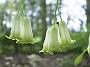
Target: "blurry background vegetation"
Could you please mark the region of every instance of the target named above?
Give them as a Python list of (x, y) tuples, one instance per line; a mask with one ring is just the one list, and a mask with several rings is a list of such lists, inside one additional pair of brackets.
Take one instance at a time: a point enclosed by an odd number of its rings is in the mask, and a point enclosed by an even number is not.
[[(3, 3), (0, 3), (0, 55), (7, 54), (20, 54), (18, 53), (27, 54), (33, 54), (31, 53), (39, 54), (39, 52), (42, 48), (43, 43), (45, 36), (47, 28), (51, 26), (53, 20), (53, 16), (56, 2), (56, 0), (52, 0), (52, 1), (50, 0), (26, 0), (26, 5), (27, 15), (30, 16), (31, 21), (33, 30), (34, 36), (35, 39), (39, 41), (33, 45), (27, 44), (24, 45), (20, 44), (16, 44), (15, 41), (10, 40), (5, 37), (5, 35), (9, 36), (10, 34), (11, 25), (11, 21), (12, 17), (16, 10), (20, 9), (20, 4), (21, 4), (20, 0), (7, 0)], [(83, 6), (87, 8), (85, 10), (85, 14), (87, 18), (87, 20), (85, 22), (87, 24), (86, 27), (87, 31), (85, 31), (83, 30), (83, 26), (82, 26), (84, 22), (83, 22), (81, 18), (80, 20), (82, 23), (80, 25), (80, 29), (81, 30), (77, 31), (73, 29), (71, 31), (71, 29), (69, 26), (71, 37), (72, 39), (76, 40), (75, 45), (74, 47), (73, 45), (73, 50), (71, 50), (67, 53), (73, 53), (71, 52), (78, 53), (75, 56), (79, 54), (87, 47), (88, 43), (88, 36), (90, 33), (90, 7), (89, 9), (90, 5), (90, 0), (86, 0), (86, 5)], [(67, 67), (67, 63), (68, 65), (72, 65), (72, 60), (71, 62), (70, 58), (71, 55), (64, 58), (64, 61), (59, 59), (55, 60), (58, 61), (58, 62), (56, 62), (57, 66), (59, 62), (62, 62), (62, 64), (64, 64), (64, 66), (62, 65), (64, 67)], [(67, 22), (65, 23), (69, 24), (70, 18), (72, 16), (68, 15), (67, 20)], [(63, 3), (61, 4), (60, 3), (59, 6), (62, 5), (62, 11), (63, 9), (63, 5), (64, 7)], [(62, 17), (63, 15), (63, 10), (62, 12)], [(61, 0), (62, 2), (65, 0)], [(58, 18), (58, 14), (57, 12), (57, 16)], [(70, 66), (68, 67), (72, 67), (74, 66)], [(81, 0), (82, 3), (83, 0)], [(75, 10), (74, 7), (73, 10)], [(65, 19), (64, 17), (63, 20)], [(50, 3), (48, 2), (50, 1)], [(65, 65), (66, 64), (66, 66)]]

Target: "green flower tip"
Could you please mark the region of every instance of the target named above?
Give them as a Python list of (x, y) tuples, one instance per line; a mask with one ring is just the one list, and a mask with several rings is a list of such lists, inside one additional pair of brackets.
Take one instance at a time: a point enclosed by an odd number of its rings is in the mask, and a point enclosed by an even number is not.
[(58, 52), (60, 48), (61, 43), (60, 45), (61, 41), (58, 29), (58, 25), (56, 24), (52, 26), (50, 27), (52, 28), (48, 28), (46, 34), (45, 40), (43, 45), (43, 49), (39, 52), (50, 53), (48, 54), (53, 54), (53, 52)]
[(34, 44), (35, 43), (34, 38), (31, 42), (30, 40), (28, 41), (21, 41), (17, 39), (16, 42), (16, 43), (21, 44), (28, 44), (29, 43)]
[(26, 44), (29, 43), (34, 43), (33, 35), (32, 30), (30, 18), (26, 16), (20, 16), (19, 13), (17, 13), (12, 20), (12, 25), (10, 35), (9, 37), (5, 36), (8, 38), (14, 40), (16, 40), (16, 43)]

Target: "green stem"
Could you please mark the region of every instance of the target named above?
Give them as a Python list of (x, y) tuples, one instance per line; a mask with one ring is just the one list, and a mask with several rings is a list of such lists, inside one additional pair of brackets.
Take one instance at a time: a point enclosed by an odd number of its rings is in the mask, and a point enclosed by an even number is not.
[[(62, 19), (61, 14), (61, 10), (60, 12), (59, 8), (57, 8), (58, 10), (61, 21), (62, 22), (63, 22)], [(60, 6), (61, 6), (61, 0), (60, 2)], [(60, 8), (60, 9), (61, 9), (62, 8)]]
[(62, 23), (63, 21), (62, 20), (61, 13), (59, 9), (58, 7), (58, 10), (61, 21)]
[(58, 0), (57, 0), (55, 12), (54, 10), (54, 24), (56, 24), (56, 11), (58, 7)]
[(87, 47), (81, 54), (83, 55), (87, 50)]
[(21, 0), (21, 3), (22, 15), (26, 16), (26, 7), (25, 0)]

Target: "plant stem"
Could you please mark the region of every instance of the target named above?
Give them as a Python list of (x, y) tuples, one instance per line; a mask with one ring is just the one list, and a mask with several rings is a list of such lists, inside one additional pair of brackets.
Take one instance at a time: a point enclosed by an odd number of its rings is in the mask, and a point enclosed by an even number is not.
[[(58, 10), (61, 21), (62, 22), (63, 22), (62, 19), (61, 14), (61, 10), (60, 12), (59, 8), (57, 8)], [(61, 8), (61, 0), (60, 2), (60, 10)]]
[(21, 3), (22, 15), (26, 16), (26, 7), (25, 0), (21, 0)]
[(60, 16), (61, 22), (64, 22), (62, 20), (61, 13), (58, 7), (58, 11)]
[(54, 10), (54, 24), (56, 24), (56, 11), (58, 7), (58, 0), (57, 0), (55, 12)]

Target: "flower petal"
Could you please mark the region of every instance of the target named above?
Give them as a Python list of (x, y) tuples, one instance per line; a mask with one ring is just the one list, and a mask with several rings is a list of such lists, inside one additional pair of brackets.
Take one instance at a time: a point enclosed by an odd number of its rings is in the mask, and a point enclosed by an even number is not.
[(8, 38), (14, 40), (16, 40), (16, 43), (27, 44), (28, 43), (32, 43), (30, 44), (34, 43), (33, 35), (32, 30), (30, 18), (26, 16), (20, 16), (18, 12), (14, 17), (12, 21), (12, 26), (11, 30), (10, 35), (9, 37), (5, 36)]
[(21, 23), (20, 27), (21, 31), (20, 36), (20, 40), (16, 42), (24, 44), (29, 43), (33, 43), (34, 42), (33, 35), (32, 31), (31, 22), (29, 18), (30, 17), (22, 17), (21, 19)]

